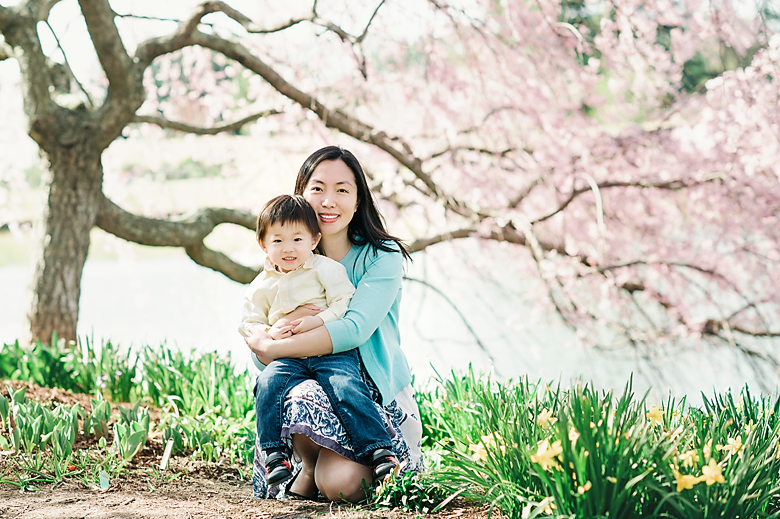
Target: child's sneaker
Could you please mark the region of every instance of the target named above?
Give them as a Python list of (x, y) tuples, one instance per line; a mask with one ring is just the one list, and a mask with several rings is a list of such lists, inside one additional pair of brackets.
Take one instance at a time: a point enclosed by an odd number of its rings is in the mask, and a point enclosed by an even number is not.
[(375, 483), (380, 482), (399, 465), (399, 461), (391, 451), (387, 449), (378, 449), (373, 452), (371, 465), (373, 470), (373, 480)]
[(292, 468), (287, 453), (278, 451), (270, 454), (266, 459), (267, 481), (269, 487), (273, 487), (283, 482), (292, 477)]

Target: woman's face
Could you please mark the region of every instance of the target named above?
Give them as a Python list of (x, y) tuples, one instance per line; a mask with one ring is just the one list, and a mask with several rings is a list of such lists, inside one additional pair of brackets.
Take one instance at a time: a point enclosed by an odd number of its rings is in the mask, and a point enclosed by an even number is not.
[(358, 191), (353, 172), (343, 161), (339, 160), (322, 161), (315, 169), (304, 190), (303, 195), (316, 212), (323, 237), (331, 237), (342, 235), (347, 238), (348, 226), (357, 210), (358, 202)]

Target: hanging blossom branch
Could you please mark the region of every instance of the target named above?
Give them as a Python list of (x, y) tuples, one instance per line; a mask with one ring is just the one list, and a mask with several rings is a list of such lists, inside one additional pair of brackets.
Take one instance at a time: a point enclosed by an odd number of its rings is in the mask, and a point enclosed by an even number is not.
[[(619, 188), (634, 187), (644, 189), (658, 189), (674, 191), (693, 187), (713, 182), (722, 178), (721, 175), (716, 175), (704, 180), (688, 182), (684, 180), (674, 180), (659, 182), (634, 181), (630, 182), (608, 181), (594, 184), (600, 189)], [(532, 223), (538, 223), (546, 220), (560, 213), (570, 205), (575, 199), (581, 195), (592, 191), (592, 186), (573, 190), (567, 198), (556, 208), (547, 214), (532, 220)]]
[(232, 280), (242, 283), (249, 283), (257, 275), (258, 270), (239, 264), (220, 252), (214, 251), (205, 246), (204, 239), (220, 224), (229, 223), (241, 226), (251, 230), (255, 230), (255, 215), (241, 211), (221, 208), (205, 208), (180, 221), (170, 221), (144, 217), (127, 212), (107, 198), (103, 197), (97, 217), (96, 225), (105, 231), (128, 241), (150, 246), (172, 246), (184, 247), (188, 255), (199, 264), (220, 272)]
[(230, 132), (237, 131), (247, 124), (262, 118), (284, 113), (273, 109), (269, 109), (246, 117), (240, 120), (222, 126), (208, 127), (198, 127), (179, 122), (172, 121), (161, 117), (139, 115), (135, 116), (132, 122), (137, 123), (144, 123), (157, 125), (162, 128), (171, 129), (183, 132), (202, 135), (213, 135), (224, 132)]
[(399, 137), (391, 137), (354, 117), (337, 110), (330, 109), (314, 96), (298, 89), (288, 82), (270, 66), (264, 62), (245, 46), (213, 35), (208, 35), (198, 31), (197, 27), (202, 17), (206, 14), (220, 10), (225, 5), (221, 2), (207, 2), (186, 22), (174, 33), (165, 37), (151, 39), (139, 45), (136, 54), (138, 61), (147, 68), (155, 57), (181, 49), (187, 46), (197, 45), (219, 52), (241, 64), (259, 75), (281, 94), (316, 114), (326, 127), (335, 129), (360, 141), (371, 144), (387, 153), (415, 175), (424, 187), (424, 193), (435, 200), (442, 202), (445, 208), (465, 217), (473, 217), (476, 212), (468, 208), (467, 204), (443, 192), (424, 169), (422, 159), (414, 155), (411, 146)]
[(420, 279), (407, 276), (403, 276), (404, 280), (418, 283), (433, 291), (444, 299), (456, 313), (458, 315), (462, 322), (474, 339), (477, 345), (496, 367), (499, 364), (490, 351), (484, 344), (463, 313), (451, 299), (439, 289), (425, 280)]
[[(683, 262), (634, 260), (629, 262), (599, 268), (598, 272), (602, 273), (608, 271), (640, 265), (648, 266), (659, 265), (691, 270), (717, 280), (725, 284), (738, 296), (743, 300), (744, 306), (723, 319), (709, 319), (704, 322), (702, 329), (705, 334), (712, 335), (717, 335), (728, 326), (733, 331), (756, 337), (780, 337), (780, 332), (769, 332), (769, 323), (756, 306), (761, 302), (754, 302), (731, 280), (714, 270)], [(764, 324), (765, 331), (754, 330), (732, 323), (733, 319), (740, 313), (750, 308), (753, 309)], [(714, 299), (705, 288), (689, 279), (687, 280), (702, 290), (709, 301), (715, 303)], [(667, 309), (671, 307), (667, 303), (662, 305)], [(690, 323), (684, 323), (686, 327), (690, 327)], [(660, 299), (654, 298), (660, 303)], [(646, 287), (642, 286), (641, 291)]]

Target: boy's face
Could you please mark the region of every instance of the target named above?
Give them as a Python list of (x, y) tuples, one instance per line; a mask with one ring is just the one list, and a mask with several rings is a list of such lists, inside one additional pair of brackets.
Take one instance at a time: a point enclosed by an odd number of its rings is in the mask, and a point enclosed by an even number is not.
[(304, 264), (318, 244), (321, 235), (312, 236), (307, 227), (299, 223), (289, 223), (284, 225), (276, 223), (269, 227), (263, 240), (258, 242), (273, 264), (280, 270), (284, 272), (289, 272)]

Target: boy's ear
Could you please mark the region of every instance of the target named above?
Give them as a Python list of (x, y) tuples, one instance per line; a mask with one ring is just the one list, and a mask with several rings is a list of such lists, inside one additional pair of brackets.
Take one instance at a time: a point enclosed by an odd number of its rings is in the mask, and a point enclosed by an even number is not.
[(257, 239), (257, 241), (262, 250), (267, 253), (266, 247), (263, 242), (263, 240)]
[(317, 235), (312, 237), (312, 245), (311, 250), (313, 251), (318, 245), (321, 239), (321, 233), (317, 233)]

